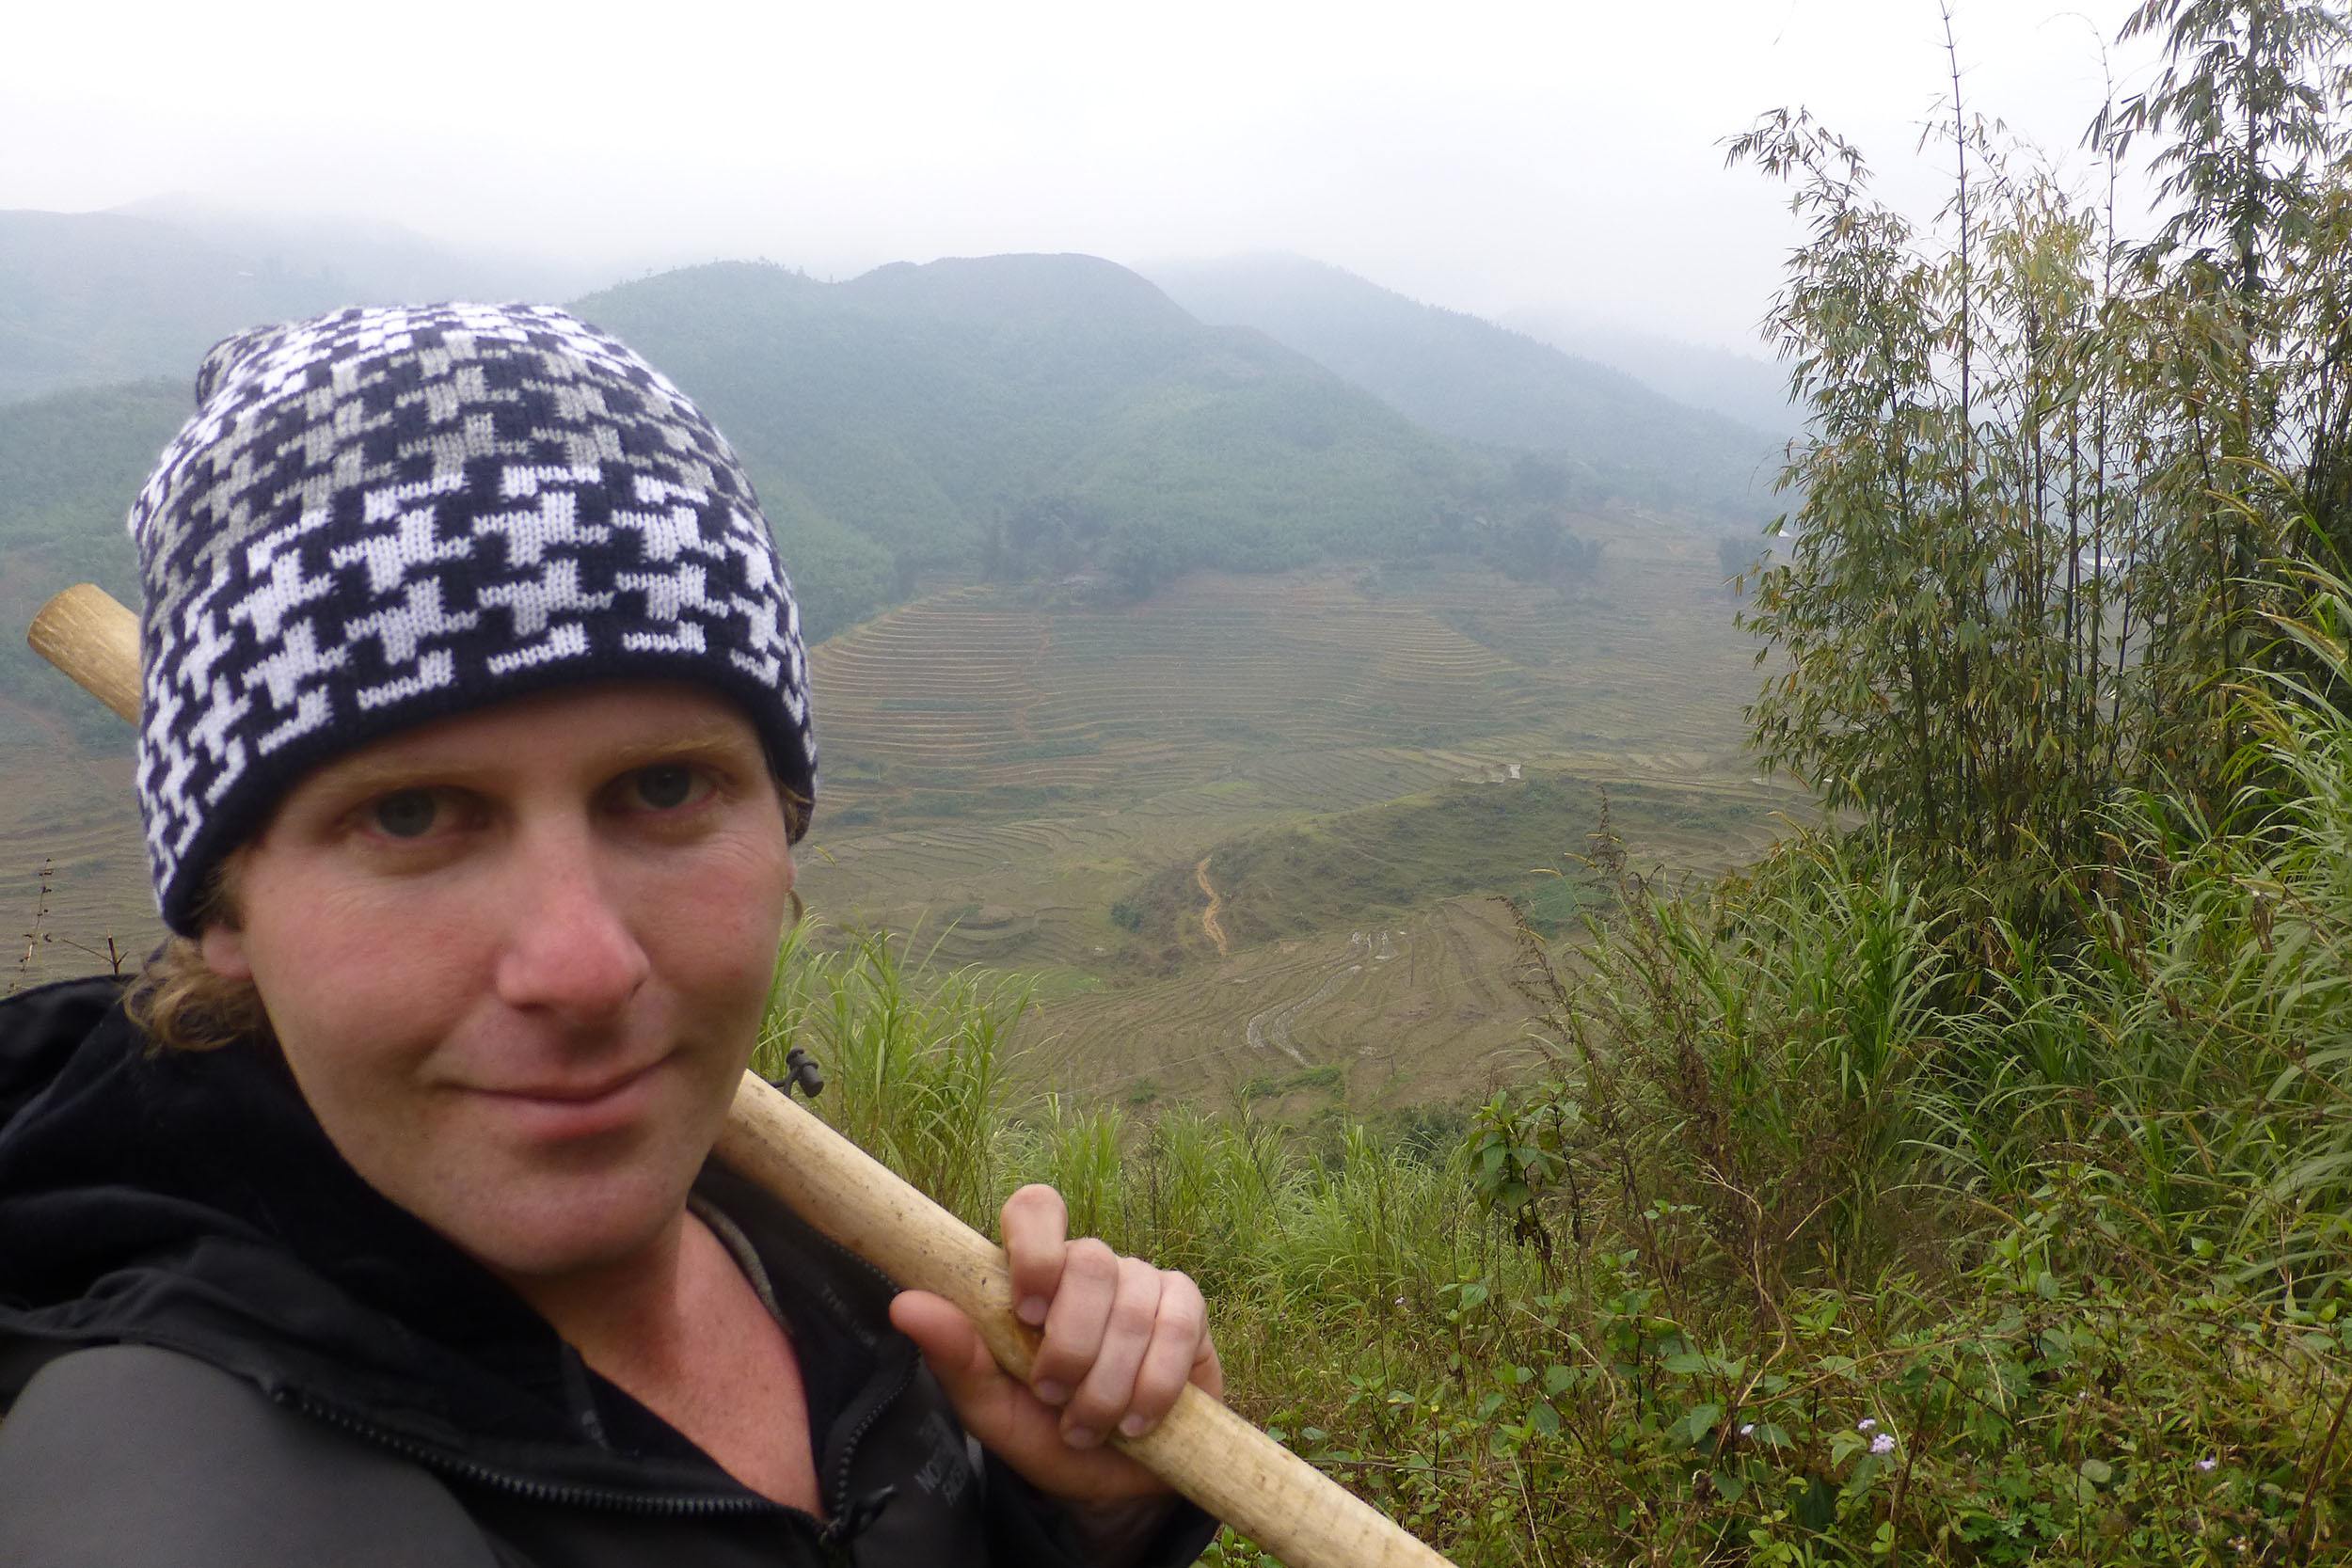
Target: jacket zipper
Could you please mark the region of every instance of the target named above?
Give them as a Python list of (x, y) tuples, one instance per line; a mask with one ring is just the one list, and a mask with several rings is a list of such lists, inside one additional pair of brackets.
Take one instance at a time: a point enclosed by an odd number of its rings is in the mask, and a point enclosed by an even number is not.
[[(858, 1446), (912, 1386), (919, 1355), (906, 1356), (893, 1384), (873, 1403), (846, 1438), (827, 1500), (833, 1522), (821, 1522), (805, 1512), (751, 1494), (734, 1497), (640, 1492), (619, 1488), (551, 1482), (500, 1470), (421, 1442), (283, 1386), (270, 1389), (270, 1398), (328, 1425), (453, 1479), (547, 1505), (600, 1508), (654, 1517), (704, 1517), (770, 1513), (806, 1524), (821, 1548), (847, 1560), (846, 1543), (835, 1535), (835, 1527), (850, 1516), (849, 1483)], [(898, 1288), (884, 1271), (821, 1234), (818, 1239), (845, 1261), (895, 1292)]]
[(598, 1508), (659, 1517), (700, 1517), (769, 1513), (796, 1517), (818, 1528), (818, 1522), (804, 1513), (750, 1494), (735, 1497), (643, 1492), (611, 1487), (545, 1481), (491, 1467), (416, 1440), (297, 1393), (278, 1389), (273, 1397), (305, 1415), (444, 1475), (535, 1502), (550, 1505)]
[[(865, 1438), (912, 1386), (920, 1356), (915, 1353), (906, 1354), (894, 1382), (872, 1404), (850, 1430), (844, 1443), (826, 1498), (832, 1519), (819, 1536), (820, 1544), (848, 1562), (848, 1540), (836, 1532), (853, 1517), (854, 1506), (848, 1493), (857, 1449)], [(843, 1263), (877, 1281), (887, 1294), (894, 1294), (901, 1288), (883, 1270), (819, 1231), (815, 1238)], [(870, 1518), (858, 1527), (861, 1533)]]
[(901, 1367), (895, 1382), (850, 1431), (844, 1442), (833, 1486), (827, 1490), (829, 1509), (836, 1519), (848, 1517), (848, 1490), (857, 1448), (864, 1438), (899, 1399), (913, 1382), (916, 1357), (909, 1356)]

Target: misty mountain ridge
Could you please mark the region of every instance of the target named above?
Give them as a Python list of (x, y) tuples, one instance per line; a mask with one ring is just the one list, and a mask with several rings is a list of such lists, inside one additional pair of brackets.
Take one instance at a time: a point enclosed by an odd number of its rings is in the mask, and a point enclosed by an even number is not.
[[(0, 403), (60, 387), (185, 372), (214, 341), (247, 327), (358, 302), (570, 298), (616, 279), (617, 267), (467, 250), (380, 219), (240, 210), (175, 191), (95, 213), (0, 212)], [(1513, 355), (1479, 318), (1412, 302), (1348, 272), (1300, 257), (1277, 255), (1157, 267), (1177, 304), (1214, 325), (1255, 325), (1447, 435), (1590, 459), (1542, 421), (1560, 388), (1514, 412), (1507, 404), (1529, 379), (1526, 363), (1483, 366), (1496, 385), (1465, 400), (1461, 387), (1414, 401), (1422, 378), (1395, 363), (1400, 354), (1429, 359), (1429, 336), (1460, 338), (1470, 356)], [(1568, 410), (1588, 421), (1625, 403), (1628, 389), (1594, 378), (1594, 369), (1613, 369), (1667, 399), (1752, 424), (1766, 435), (1796, 428), (1779, 371), (1756, 358), (1591, 323), (1562, 308), (1511, 311), (1500, 325), (1593, 366), (1571, 375), (1590, 396), (1565, 398)], [(1387, 343), (1358, 331), (1331, 331), (1332, 318), (1352, 315), (1364, 326), (1387, 306)], [(918, 269), (900, 261), (850, 279), (886, 294), (894, 278)], [(1652, 404), (1642, 412), (1674, 423), (1689, 411)], [(949, 292), (925, 284), (930, 309), (948, 309)], [(1405, 333), (1403, 305), (1423, 317)], [(1035, 302), (1040, 309), (1066, 308), (1049, 293)], [(1269, 311), (1268, 293), (1295, 295)], [(1475, 365), (1462, 378), (1474, 388), (1483, 378)], [(1301, 319), (1320, 318), (1321, 329), (1301, 330)]]
[(933, 567), (1014, 576), (1101, 575), (1132, 597), (1172, 573), (1207, 565), (1248, 572), (1296, 565), (1329, 553), (1363, 555), (1409, 546), (1448, 499), (1477, 494), (1496, 482), (1495, 467), (1429, 433), (1316, 364), (1257, 335), (1205, 328), (1136, 275), (1092, 256), (1015, 255), (887, 266), (835, 284), (771, 265), (720, 262), (633, 281), (575, 302), (576, 311), (626, 340), (693, 394), (744, 458), (798, 578), (819, 564), (841, 625), (904, 594), (912, 576)]
[(1159, 263), (1147, 274), (1178, 304), (1207, 324), (1249, 326), (1327, 366), (1432, 430), (1464, 440), (1563, 457), (1577, 466), (1602, 496), (1746, 523), (1772, 515), (1771, 480), (1777, 471), (1781, 439), (1714, 412), (1674, 401), (1632, 377), (1477, 316), (1421, 303), (1333, 265), (1288, 254), (1261, 254), (1207, 261)]
[(587, 270), (460, 253), (396, 226), (329, 218), (278, 218), (212, 208), (181, 197), (156, 197), (106, 212), (68, 214), (28, 210), (0, 210), (0, 403), (56, 390), (160, 375), (187, 378), (214, 342), (252, 326), (305, 316), (361, 300), (374, 302), (560, 297), (586, 287), (599, 276)]
[(1574, 309), (1555, 306), (1517, 309), (1501, 314), (1499, 324), (1574, 356), (1629, 374), (1662, 394), (1695, 407), (1711, 410), (1770, 435), (1782, 437), (1797, 434), (1804, 425), (1805, 412), (1789, 399), (1788, 369), (1764, 357), (1597, 321)]
[[(744, 458), (802, 592), (812, 634), (821, 636), (909, 596), (923, 573), (1090, 579), (1101, 593), (1137, 597), (1168, 576), (1198, 567), (1272, 571), (1335, 555), (1359, 558), (1448, 546), (1432, 532), (1497, 488), (1500, 466), (1428, 432), (1317, 365), (1253, 333), (1203, 327), (1135, 274), (1091, 256), (1012, 256), (887, 267), (835, 284), (765, 263), (718, 263), (632, 281), (574, 302), (577, 311), (632, 343), (694, 395)], [(22, 576), (56, 577), (86, 563), (124, 593), (121, 516), (148, 465), (187, 407), (187, 365), (162, 381), (68, 390), (0, 406), (0, 540)]]
[[(1572, 532), (1575, 515), (1615, 503), (1669, 504), (1696, 494), (1664, 451), (1646, 460), (1622, 427), (1547, 449), (1553, 424), (1503, 425), (1507, 407), (1456, 396), (1453, 410), (1484, 409), (1468, 443), (1433, 431), (1375, 393), (1437, 356), (1456, 381), (1538, 388), (1555, 417), (1576, 391), (1575, 417), (1601, 420), (1629, 405), (1706, 436), (1721, 435), (1704, 417), (1485, 323), (1413, 305), (1336, 270), (1339, 312), (1367, 319), (1331, 366), (1251, 325), (1206, 325), (1142, 276), (1097, 257), (1012, 255), (886, 265), (837, 283), (769, 263), (715, 263), (638, 278), (575, 300), (573, 309), (637, 347), (694, 395), (744, 457), (802, 592), (812, 635), (823, 636), (908, 598), (927, 575), (1073, 584), (1081, 591), (1134, 599), (1182, 571), (1276, 571), (1331, 557), (1372, 560), (1474, 555), (1536, 582), (1591, 569), (1597, 549)], [(334, 305), (344, 277), (249, 261), (155, 220), (127, 214), (0, 214), (0, 277), (33, 278), (39, 288), (0, 287), (0, 363), (13, 342), (42, 344), (49, 374), (102, 386), (0, 405), (0, 534), (23, 578), (81, 562), (122, 573), (121, 512), (185, 403), (193, 364), (225, 332)], [(160, 381), (134, 381), (145, 364), (168, 357)]]
[(183, 192), (168, 192), (120, 204), (109, 211), (174, 227), (200, 242), (279, 272), (331, 277), (352, 291), (345, 300), (425, 302), (453, 298), (516, 300), (561, 299), (596, 288), (613, 275), (613, 267), (454, 245), (389, 220), (356, 214), (271, 212), (226, 206)]

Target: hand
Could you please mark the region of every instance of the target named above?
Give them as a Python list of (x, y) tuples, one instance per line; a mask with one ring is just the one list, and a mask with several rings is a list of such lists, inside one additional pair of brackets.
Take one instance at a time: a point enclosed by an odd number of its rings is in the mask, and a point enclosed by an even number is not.
[(1020, 1316), (1044, 1334), (1026, 1386), (998, 1369), (970, 1320), (955, 1306), (930, 1292), (904, 1291), (891, 1303), (890, 1320), (919, 1347), (968, 1432), (1041, 1491), (1071, 1503), (1104, 1503), (1165, 1494), (1168, 1489), (1146, 1469), (1104, 1444), (1114, 1431), (1132, 1436), (1147, 1433), (1166, 1416), (1187, 1381), (1221, 1398), (1222, 1370), (1210, 1339), (1203, 1299), (1189, 1275), (1117, 1255), (1099, 1239), (1067, 1240), (1068, 1210), (1057, 1191), (1034, 1184), (1013, 1193), (1002, 1211), (1002, 1229)]

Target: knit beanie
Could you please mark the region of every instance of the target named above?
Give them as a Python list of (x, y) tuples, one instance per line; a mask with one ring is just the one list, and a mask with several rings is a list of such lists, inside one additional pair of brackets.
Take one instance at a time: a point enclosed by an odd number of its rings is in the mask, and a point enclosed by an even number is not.
[(166, 450), (128, 517), (142, 574), (143, 708), (136, 778), (153, 883), (165, 923), (188, 935), (211, 866), (262, 826), (281, 795), (312, 767), (399, 729), (564, 684), (621, 676), (699, 682), (733, 699), (757, 727), (779, 784), (813, 802), (816, 761), (798, 611), (750, 483), (723, 437), (665, 377), (611, 337), (550, 306), (442, 306), (349, 309), (242, 335), (215, 346), (199, 372), (196, 413)]

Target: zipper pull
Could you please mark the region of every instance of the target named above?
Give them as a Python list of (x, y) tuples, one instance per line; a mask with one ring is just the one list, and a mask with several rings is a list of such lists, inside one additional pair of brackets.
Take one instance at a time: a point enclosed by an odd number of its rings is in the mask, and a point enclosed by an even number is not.
[(825, 1528), (819, 1536), (820, 1544), (839, 1552), (868, 1528), (895, 1498), (897, 1488), (893, 1485), (884, 1485), (851, 1499)]

